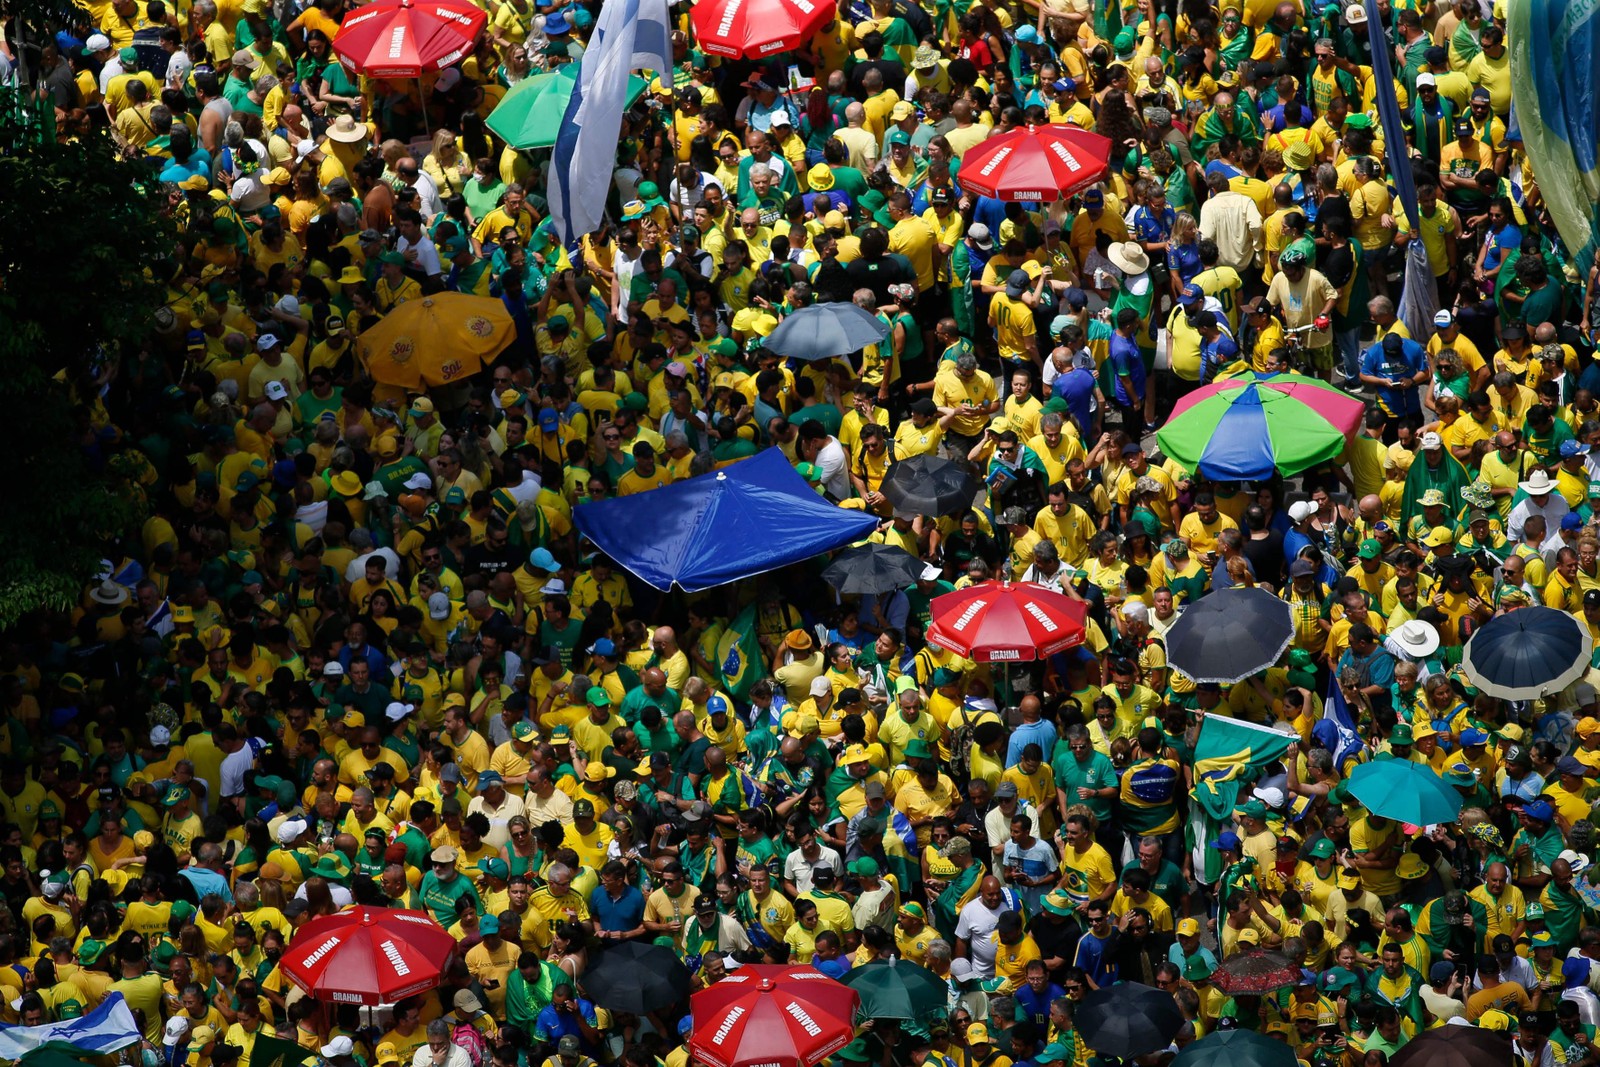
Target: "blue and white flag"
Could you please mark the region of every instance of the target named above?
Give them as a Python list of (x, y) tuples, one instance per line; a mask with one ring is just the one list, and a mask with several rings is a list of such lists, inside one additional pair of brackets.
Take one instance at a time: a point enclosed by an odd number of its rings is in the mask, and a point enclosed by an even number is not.
[(1364, 746), (1336, 678), (1330, 681), (1329, 691), (1324, 701), (1323, 719), (1313, 727), (1313, 737), (1334, 755), (1334, 766), (1342, 771), (1347, 760), (1360, 757)]
[(569, 246), (599, 226), (611, 182), (631, 71), (638, 69), (652, 70), (669, 80), (672, 68), (668, 0), (612, 0), (603, 6), (582, 62), (554, 148), (547, 197), (553, 222), (562, 243)]
[(0, 1027), (0, 1060), (13, 1061), (41, 1048), (89, 1056), (107, 1055), (138, 1042), (141, 1035), (124, 997), (120, 992), (113, 992), (91, 1012), (78, 1018), (31, 1027), (15, 1026)]

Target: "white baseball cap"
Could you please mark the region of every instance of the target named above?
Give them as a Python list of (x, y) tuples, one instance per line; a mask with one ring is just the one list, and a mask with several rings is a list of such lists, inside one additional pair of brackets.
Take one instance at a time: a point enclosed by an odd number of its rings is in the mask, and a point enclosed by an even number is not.
[(1420, 447), (1425, 450), (1441, 449), (1443, 443), (1440, 435), (1436, 432), (1429, 432), (1422, 435), (1420, 441)]
[(1291, 520), (1296, 523), (1302, 522), (1313, 514), (1315, 510), (1314, 506), (1308, 501), (1298, 501), (1288, 507), (1288, 514)]
[(280, 824), (277, 833), (277, 837), (280, 844), (291, 844), (309, 828), (306, 820), (298, 818), (290, 818)]
[(442, 621), (448, 619), (451, 613), (451, 604), (448, 595), (443, 592), (435, 592), (429, 596), (427, 603), (430, 618), (435, 621)]
[(181, 1015), (170, 1018), (165, 1025), (163, 1043), (169, 1046), (174, 1046), (182, 1040), (189, 1028), (186, 1019)]
[(405, 488), (413, 490), (428, 490), (432, 488), (432, 482), (431, 478), (428, 474), (421, 472), (417, 472), (407, 479), (404, 485)]
[(269, 400), (276, 401), (280, 401), (288, 399), (288, 392), (282, 383), (278, 381), (269, 381), (264, 388), (264, 395)]
[(320, 1052), (325, 1057), (351, 1056), (354, 1048), (352, 1038), (342, 1035), (334, 1038), (326, 1045), (321, 1047)]
[(95, 53), (111, 49), (111, 43), (108, 37), (103, 34), (97, 33), (90, 36), (85, 43), (85, 51)]

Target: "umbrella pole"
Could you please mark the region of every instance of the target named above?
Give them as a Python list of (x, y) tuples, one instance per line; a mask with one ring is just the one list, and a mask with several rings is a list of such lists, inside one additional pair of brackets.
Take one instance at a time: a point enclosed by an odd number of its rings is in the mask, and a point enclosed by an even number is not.
[(417, 79), (421, 109), (421, 115), (425, 134), (430, 141), (432, 136), (431, 121), (428, 112), (428, 99), (420, 72)]

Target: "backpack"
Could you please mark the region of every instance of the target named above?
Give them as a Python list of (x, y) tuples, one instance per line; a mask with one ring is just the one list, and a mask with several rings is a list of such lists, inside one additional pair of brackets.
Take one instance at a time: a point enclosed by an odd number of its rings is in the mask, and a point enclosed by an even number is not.
[(951, 754), (949, 763), (952, 780), (964, 791), (970, 778), (970, 754), (974, 739), (973, 735), (978, 718), (982, 713), (964, 703), (960, 710), (961, 725), (955, 727), (952, 731), (949, 745)]
[(482, 1067), (490, 1061), (488, 1044), (480, 1031), (468, 1022), (453, 1026), (452, 1042), (465, 1051), (473, 1067)]

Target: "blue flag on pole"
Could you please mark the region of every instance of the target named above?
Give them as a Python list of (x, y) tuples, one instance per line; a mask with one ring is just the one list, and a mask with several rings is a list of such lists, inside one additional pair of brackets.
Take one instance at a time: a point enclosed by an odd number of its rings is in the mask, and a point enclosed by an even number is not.
[(570, 248), (579, 238), (599, 227), (615, 161), (630, 74), (634, 69), (650, 69), (670, 80), (672, 68), (668, 0), (613, 0), (603, 6), (577, 78), (553, 150), (547, 200), (559, 240)]

